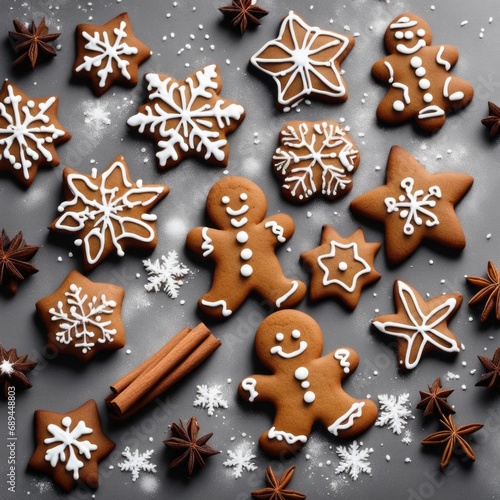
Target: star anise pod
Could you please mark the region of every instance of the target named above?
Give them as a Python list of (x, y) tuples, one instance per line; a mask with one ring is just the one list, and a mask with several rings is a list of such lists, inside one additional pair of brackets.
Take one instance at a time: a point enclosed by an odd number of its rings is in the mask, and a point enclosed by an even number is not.
[(37, 364), (37, 363), (28, 359), (28, 355), (18, 356), (15, 348), (6, 351), (1, 344), (0, 347), (0, 382), (3, 386), (3, 394), (6, 399), (9, 393), (9, 387), (13, 386), (26, 389), (32, 387), (31, 383), (25, 375), (25, 374), (33, 369)]
[(15, 47), (16, 54), (22, 54), (13, 62), (13, 66), (17, 66), (27, 59), (28, 59), (33, 70), (40, 55), (47, 56), (56, 56), (57, 53), (54, 47), (48, 43), (58, 38), (61, 33), (50, 33), (44, 19), (43, 17), (37, 27), (33, 21), (28, 27), (23, 23), (17, 20), (12, 20), (16, 31), (9, 31), (9, 35), (15, 40), (19, 42)]
[(482, 376), (480, 380), (474, 386), (485, 386), (491, 389), (500, 388), (500, 346), (495, 352), (492, 359), (482, 356), (478, 355), (478, 358), (484, 367), (486, 371)]
[(38, 272), (35, 266), (26, 262), (33, 257), (38, 250), (39, 246), (26, 245), (20, 230), (11, 241), (3, 228), (0, 238), (0, 288), (4, 288), (12, 294), (16, 293), (18, 285), (17, 281), (22, 281), (27, 277)]
[(422, 442), (423, 445), (445, 444), (446, 445), (441, 458), (440, 466), (443, 470), (449, 463), (453, 454), (456, 444), (460, 447), (470, 460), (475, 461), (475, 455), (471, 446), (463, 437), (465, 435), (471, 434), (481, 429), (484, 425), (480, 424), (471, 424), (463, 425), (457, 428), (450, 415), (443, 417), (440, 421), (444, 429), (428, 436)]
[(284, 471), (279, 480), (277, 478), (274, 472), (269, 465), (266, 470), (266, 480), (271, 486), (251, 492), (252, 497), (258, 500), (302, 500), (306, 498), (306, 495), (297, 492), (293, 490), (289, 490), (285, 489), (292, 478), (296, 467), (292, 466)]
[(249, 23), (257, 26), (262, 23), (258, 20), (265, 16), (270, 12), (252, 3), (252, 0), (232, 0), (232, 4), (227, 6), (221, 7), (219, 9), (235, 28), (239, 28), (241, 34), (243, 34)]
[(488, 100), (489, 115), (481, 120), (482, 124), (490, 128), (490, 137), (495, 138), (500, 132), (500, 107), (494, 103)]
[(455, 411), (447, 402), (447, 397), (451, 395), (454, 391), (454, 389), (443, 390), (440, 378), (438, 377), (431, 386), (428, 386), (428, 392), (424, 391), (419, 391), (422, 400), (417, 404), (417, 408), (424, 411), (424, 417), (427, 417), (436, 412), (441, 416), (447, 413), (455, 413)]
[(500, 273), (498, 268), (490, 261), (488, 261), (487, 270), (487, 278), (466, 276), (468, 282), (477, 287), (482, 289), (474, 295), (468, 303), (470, 306), (474, 306), (480, 303), (485, 302), (484, 308), (480, 318), (480, 322), (485, 322), (492, 313), (499, 322), (500, 320)]
[(166, 446), (182, 452), (183, 453), (170, 463), (170, 468), (173, 468), (183, 463), (187, 465), (188, 477), (191, 477), (196, 463), (201, 468), (205, 466), (205, 458), (214, 455), (221, 453), (205, 443), (212, 437), (213, 433), (210, 433), (198, 438), (199, 426), (195, 417), (191, 417), (185, 426), (180, 419), (178, 426), (175, 422), (171, 424), (171, 430), (173, 437), (163, 441)]

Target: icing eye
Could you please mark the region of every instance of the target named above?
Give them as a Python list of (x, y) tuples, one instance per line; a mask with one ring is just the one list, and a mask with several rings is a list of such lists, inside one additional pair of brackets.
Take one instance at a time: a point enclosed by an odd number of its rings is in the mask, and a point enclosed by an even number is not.
[(396, 31), (394, 35), (396, 39), (400, 40), (404, 38), (404, 36), (403, 32), (399, 31)]
[(248, 195), (246, 193), (242, 193), (240, 196), (240, 200), (242, 201), (246, 201), (248, 199)]
[(227, 204), (226, 205), (230, 202), (230, 198), (227, 196), (223, 196), (221, 200), (223, 204)]
[(291, 335), (292, 335), (293, 338), (296, 339), (300, 338), (301, 334), (302, 333), (298, 330), (293, 330)]
[(405, 32), (405, 36), (404, 34), (405, 39), (410, 40), (414, 37), (414, 33), (412, 31), (409, 31)]
[(417, 36), (421, 38), (425, 36), (426, 35), (426, 31), (423, 29), (418, 29), (416, 33)]
[(275, 339), (279, 342), (283, 341), (284, 337), (284, 334), (282, 333), (277, 333)]

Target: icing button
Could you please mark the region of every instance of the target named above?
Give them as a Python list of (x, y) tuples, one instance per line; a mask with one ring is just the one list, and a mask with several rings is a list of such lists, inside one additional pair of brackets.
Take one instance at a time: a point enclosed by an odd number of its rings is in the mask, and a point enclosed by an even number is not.
[(298, 380), (304, 380), (308, 377), (309, 373), (308, 369), (305, 367), (300, 367), (296, 369), (295, 374), (295, 378)]
[(245, 264), (240, 268), (240, 272), (242, 276), (247, 277), (251, 276), (253, 272), (253, 269), (251, 265)]
[(303, 399), (304, 399), (305, 402), (310, 404), (310, 403), (314, 402), (315, 398), (315, 393), (311, 391), (307, 391), (304, 395)]
[(240, 253), (240, 256), (242, 260), (249, 260), (252, 256), (252, 250), (248, 248), (244, 248)]
[(240, 243), (242, 244), (247, 242), (249, 237), (248, 238), (248, 233), (244, 231), (239, 231), (236, 236), (236, 240)]
[(343, 261), (339, 263), (338, 268), (339, 270), (344, 272), (345, 271), (348, 269), (348, 264), (345, 262)]

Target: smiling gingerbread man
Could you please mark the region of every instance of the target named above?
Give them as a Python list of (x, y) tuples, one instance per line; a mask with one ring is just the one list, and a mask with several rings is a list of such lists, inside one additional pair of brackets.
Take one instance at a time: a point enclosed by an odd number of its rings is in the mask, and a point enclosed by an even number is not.
[(189, 249), (206, 259), (214, 261), (215, 265), (211, 290), (201, 297), (198, 303), (201, 310), (213, 318), (220, 319), (230, 316), (244, 301), (251, 292), (256, 292), (274, 308), (291, 308), (300, 302), (306, 293), (306, 285), (299, 280), (287, 278), (284, 274), (275, 252), (277, 246), (284, 243), (294, 234), (294, 220), (286, 214), (277, 214), (266, 218), (267, 204), (264, 192), (253, 182), (243, 177), (229, 176), (217, 182), (211, 189), (207, 198), (207, 214), (217, 228), (199, 227), (190, 230), (186, 242)]
[(373, 424), (377, 417), (377, 407), (373, 401), (366, 399), (354, 399), (343, 390), (341, 382), (356, 370), (359, 360), (355, 351), (349, 348), (340, 348), (322, 357), (323, 343), (321, 328), (312, 318), (301, 311), (276, 311), (263, 321), (256, 332), (255, 345), (257, 355), (272, 375), (253, 375), (244, 379), (239, 386), (239, 395), (251, 402), (269, 402), (275, 407), (276, 412), (272, 426), (260, 436), (259, 446), (268, 453), (275, 456), (293, 454), (306, 443), (314, 423), (320, 421), (333, 435), (343, 438), (351, 438), (363, 432)]

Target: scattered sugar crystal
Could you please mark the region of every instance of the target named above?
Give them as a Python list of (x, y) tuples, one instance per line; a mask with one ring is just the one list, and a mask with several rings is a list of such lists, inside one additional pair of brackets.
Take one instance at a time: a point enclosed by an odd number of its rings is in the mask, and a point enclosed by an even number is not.
[(461, 22), (461, 25), (462, 27), (466, 25), (467, 24), (469, 23), (467, 22), (469, 21), (465, 20)]
[(386, 455), (385, 458), (388, 463), (391, 459), (390, 455)]
[(461, 386), (462, 390), (466, 390), (466, 388), (467, 388), (465, 384), (464, 384)]
[(462, 361), (462, 366), (465, 366), (463, 367), (467, 366), (467, 362), (466, 361)]
[(405, 463), (411, 463), (411, 459), (408, 457), (406, 458), (405, 459)]
[(489, 240), (491, 237), (492, 236), (491, 233), (489, 233), (485, 236), (487, 237), (485, 238)]
[(139, 279), (141, 275), (139, 274), (141, 273), (136, 273), (135, 277), (138, 279), (138, 277)]
[(476, 369), (472, 369), (471, 371), (470, 369), (470, 374), (473, 375), (475, 374), (477, 370)]
[(127, 355), (130, 355), (132, 351), (129, 349), (128, 349), (125, 351)]
[(60, 256), (57, 258), (58, 262), (62, 262), (62, 260), (63, 260), (61, 256)]
[(312, 216), (312, 212), (308, 211), (307, 212), (306, 214), (307, 218), (313, 217)]

